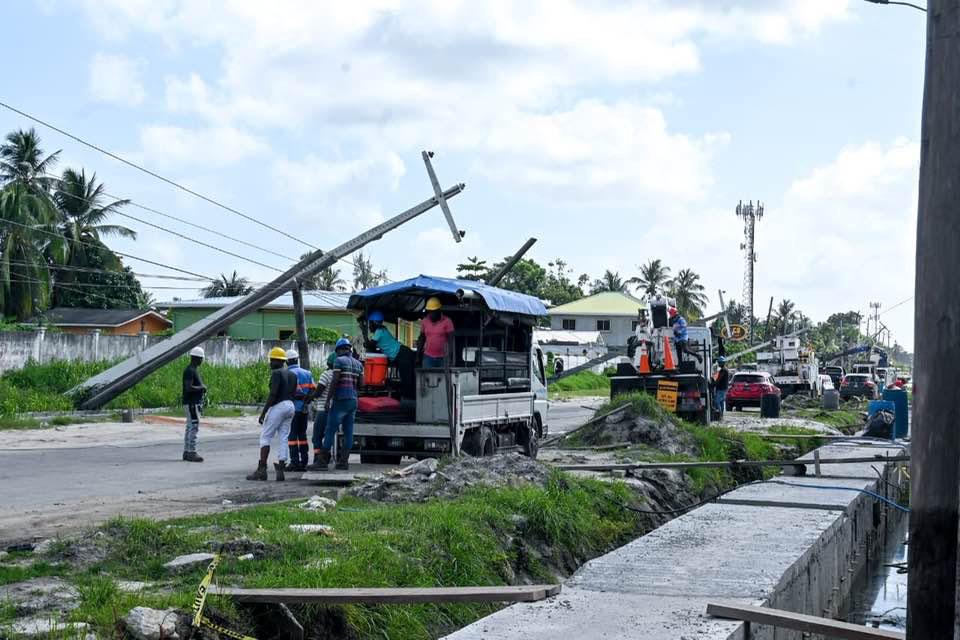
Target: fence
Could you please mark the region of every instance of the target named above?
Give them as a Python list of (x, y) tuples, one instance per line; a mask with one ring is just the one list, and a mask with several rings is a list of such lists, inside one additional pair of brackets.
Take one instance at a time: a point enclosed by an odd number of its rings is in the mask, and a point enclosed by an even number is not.
[[(21, 368), (30, 360), (39, 363), (61, 360), (92, 361), (111, 361), (129, 358), (166, 338), (144, 334), (134, 335), (103, 335), (97, 329), (88, 334), (46, 332), (45, 328), (30, 332), (0, 332), (0, 373)], [(206, 341), (203, 345), (207, 363), (240, 366), (263, 360), (272, 347), (296, 348), (295, 341), (263, 340), (240, 340), (228, 337), (218, 337)], [(310, 343), (310, 360), (313, 367), (320, 368), (332, 346), (322, 343)]]

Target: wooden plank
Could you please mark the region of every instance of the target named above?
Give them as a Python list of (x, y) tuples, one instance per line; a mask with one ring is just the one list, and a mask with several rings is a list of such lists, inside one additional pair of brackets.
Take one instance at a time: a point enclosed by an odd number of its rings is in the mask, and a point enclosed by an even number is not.
[(230, 597), (238, 602), (253, 603), (318, 604), (403, 604), (457, 602), (534, 602), (560, 594), (561, 584), (545, 585), (491, 586), (420, 588), (338, 588), (316, 589), (285, 588), (263, 589), (242, 589), (215, 587), (212, 594)]
[(906, 635), (900, 632), (870, 628), (865, 626), (781, 610), (761, 607), (748, 606), (732, 603), (707, 603), (707, 615), (784, 628), (844, 640), (905, 640)]
[[(759, 461), (743, 460), (741, 461), (666, 462), (577, 464), (553, 465), (558, 469), (566, 471), (599, 471), (659, 469), (721, 468), (728, 468), (734, 466), (779, 467), (804, 466), (814, 464), (814, 460), (775, 460)], [(871, 462), (880, 463), (910, 461), (910, 456), (901, 456), (881, 457), (863, 457), (828, 459), (824, 458), (820, 460), (820, 464), (836, 464), (867, 463)]]

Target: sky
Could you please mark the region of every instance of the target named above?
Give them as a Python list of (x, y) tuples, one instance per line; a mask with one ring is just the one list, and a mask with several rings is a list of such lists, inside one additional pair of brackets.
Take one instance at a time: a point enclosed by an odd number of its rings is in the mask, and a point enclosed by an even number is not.
[[(62, 150), (59, 168), (81, 167), (104, 182), (108, 193), (217, 230), (209, 234), (136, 208), (127, 213), (245, 257), (235, 258), (129, 219), (116, 220), (140, 232), (137, 241), (110, 240), (114, 249), (209, 276), (233, 272), (265, 282), (312, 247), (330, 248), (433, 195), (420, 152), (429, 149), (442, 186), (468, 185), (449, 205), (466, 238), (455, 244), (437, 207), (371, 245), (367, 254), (395, 280), (421, 273), (453, 275), (457, 263), (475, 255), (492, 261), (513, 253), (529, 237), (539, 238), (529, 256), (545, 264), (557, 258), (594, 279), (610, 268), (628, 278), (651, 258), (699, 273), (710, 296), (708, 313), (719, 309), (717, 292), (743, 300), (743, 222), (734, 214), (738, 201), (763, 201), (765, 215), (757, 226), (755, 315), (764, 317), (770, 298), (788, 298), (816, 322), (839, 310), (870, 311), (869, 302), (881, 302), (881, 320), (899, 343), (913, 349), (913, 306), (913, 294), (925, 17), (913, 9), (849, 0), (526, 0), (311, 3), (289, 1), (45, 0), (5, 5), (8, 30), (0, 44), (7, 60), (0, 100), (287, 233), (280, 234), (174, 188), (10, 111), (0, 108), (0, 132), (36, 126), (47, 151)], [(158, 300), (198, 297), (191, 283), (142, 277)], [(138, 273), (172, 273), (158, 266), (126, 260)], [(235, 243), (219, 234), (237, 237), (268, 252)]]

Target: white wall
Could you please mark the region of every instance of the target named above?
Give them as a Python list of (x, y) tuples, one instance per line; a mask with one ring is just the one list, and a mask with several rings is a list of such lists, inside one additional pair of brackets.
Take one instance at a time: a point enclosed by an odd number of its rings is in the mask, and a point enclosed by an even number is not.
[(616, 316), (588, 316), (580, 315), (576, 316), (550, 315), (551, 326), (552, 330), (563, 330), (563, 319), (572, 319), (576, 321), (576, 331), (597, 331), (597, 320), (610, 320), (610, 330), (601, 332), (606, 345), (613, 347), (625, 347), (629, 336), (633, 335), (632, 323), (635, 319), (634, 317)]

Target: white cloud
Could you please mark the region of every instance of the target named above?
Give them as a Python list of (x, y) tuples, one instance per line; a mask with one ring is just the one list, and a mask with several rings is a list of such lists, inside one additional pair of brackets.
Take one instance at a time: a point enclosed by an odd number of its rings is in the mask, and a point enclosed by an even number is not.
[(122, 56), (97, 53), (90, 62), (88, 88), (93, 98), (97, 101), (125, 106), (135, 106), (141, 104), (146, 97), (146, 91), (141, 80), (141, 74), (142, 62)]
[(232, 165), (255, 154), (268, 152), (268, 146), (257, 137), (230, 126), (215, 126), (207, 128), (193, 129), (171, 126), (147, 126), (142, 128), (140, 133), (141, 153), (149, 162), (159, 167), (172, 167), (182, 168), (196, 166), (220, 168)]
[(333, 159), (324, 159), (312, 154), (308, 155), (301, 161), (293, 161), (283, 158), (277, 160), (273, 168), (275, 180), (280, 191), (293, 193), (299, 196), (317, 196), (347, 187), (374, 182), (386, 182), (395, 189), (399, 180), (405, 173), (405, 165), (397, 154), (390, 152), (366, 154), (359, 158)]

